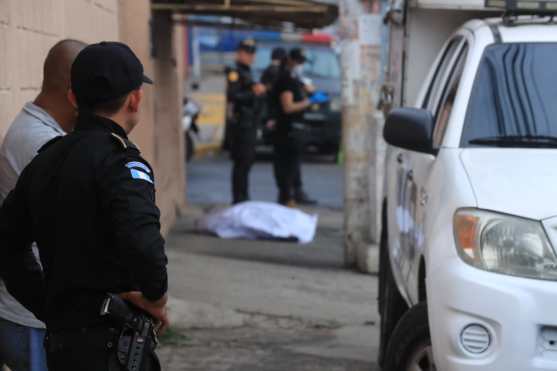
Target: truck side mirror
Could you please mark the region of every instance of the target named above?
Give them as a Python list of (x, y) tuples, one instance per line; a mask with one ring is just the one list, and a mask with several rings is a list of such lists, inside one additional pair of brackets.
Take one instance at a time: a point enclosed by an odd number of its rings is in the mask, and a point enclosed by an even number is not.
[(432, 146), (433, 118), (432, 114), (427, 110), (412, 108), (398, 108), (392, 110), (388, 116), (385, 125), (383, 133), (384, 139), (391, 145), (409, 150), (418, 152), (434, 154), (435, 152)]

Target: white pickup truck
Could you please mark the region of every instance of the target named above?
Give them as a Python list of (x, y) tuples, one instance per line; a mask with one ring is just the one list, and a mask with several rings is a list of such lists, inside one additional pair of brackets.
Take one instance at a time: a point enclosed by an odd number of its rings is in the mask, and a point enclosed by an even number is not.
[[(555, 1), (493, 1), (493, 6), (505, 6), (508, 13), (492, 12), (483, 4), (448, 2), (444, 4), (416, 0), (404, 6), (405, 43), (414, 38), (427, 42), (428, 36), (411, 32), (425, 32), (431, 35), (432, 45), (424, 45), (423, 50), (440, 49), (437, 59), (420, 53), (419, 45), (407, 43), (404, 48), (400, 86), (395, 86), (395, 93), (403, 103), (416, 96), (411, 108), (393, 108), (385, 123), (384, 136), (389, 146), (387, 151), (380, 253), (379, 308), (381, 319), (380, 363), (385, 371), (526, 371), (557, 370), (557, 24), (551, 15), (557, 8)], [(467, 19), (466, 23), (447, 34), (448, 24)], [(447, 40), (440, 48), (434, 44), (442, 36)], [(424, 81), (418, 93), (418, 80)]]

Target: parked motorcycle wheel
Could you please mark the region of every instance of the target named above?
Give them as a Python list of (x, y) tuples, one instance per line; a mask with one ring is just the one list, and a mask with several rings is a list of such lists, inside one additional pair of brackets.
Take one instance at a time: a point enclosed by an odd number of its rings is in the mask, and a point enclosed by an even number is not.
[(186, 133), (185, 143), (186, 145), (185, 150), (186, 158), (186, 162), (190, 162), (194, 155), (195, 151), (195, 145), (192, 137), (190, 132), (188, 130)]

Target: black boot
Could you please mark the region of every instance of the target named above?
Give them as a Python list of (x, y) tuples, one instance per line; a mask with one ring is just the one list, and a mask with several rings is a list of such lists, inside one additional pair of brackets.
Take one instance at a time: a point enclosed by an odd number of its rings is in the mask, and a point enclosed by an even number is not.
[(278, 200), (277, 198), (277, 203), (283, 206), (288, 206), (288, 205), (292, 199), (288, 196), (290, 195), (286, 195), (279, 193)]
[(278, 200), (277, 200), (280, 205), (290, 207), (295, 207), (295, 199), (291, 196), (291, 192), (283, 191), (279, 191)]
[(298, 205), (307, 205), (309, 206), (318, 204), (316, 200), (312, 199), (301, 189), (298, 190), (296, 190), (294, 199)]

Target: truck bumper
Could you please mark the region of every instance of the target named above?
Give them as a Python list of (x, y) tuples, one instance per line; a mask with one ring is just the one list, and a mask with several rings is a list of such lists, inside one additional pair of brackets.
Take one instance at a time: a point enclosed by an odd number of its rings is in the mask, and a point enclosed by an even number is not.
[[(437, 369), (441, 371), (542, 371), (557, 370), (557, 282), (528, 279), (502, 275), (479, 270), (461, 262), (458, 258), (428, 273), (427, 286), (429, 317), (433, 348)], [(483, 330), (470, 333), (464, 330), (473, 328)], [(477, 352), (485, 347), (487, 339), (487, 349)]]

